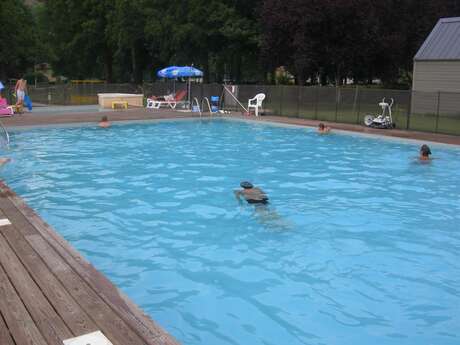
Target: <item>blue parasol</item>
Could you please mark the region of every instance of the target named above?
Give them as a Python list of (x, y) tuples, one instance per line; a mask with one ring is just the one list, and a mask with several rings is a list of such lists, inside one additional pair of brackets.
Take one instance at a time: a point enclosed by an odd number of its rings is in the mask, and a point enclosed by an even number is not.
[(183, 77), (201, 77), (203, 76), (203, 72), (193, 67), (187, 66), (171, 66), (160, 70), (157, 72), (157, 76), (163, 78), (170, 78), (168, 79)]
[[(190, 106), (191, 88), (190, 78), (197, 77), (203, 77), (203, 73), (202, 71), (190, 66), (172, 66), (159, 70), (156, 75), (161, 78), (166, 78), (173, 79), (182, 77), (184, 78), (188, 78), (187, 93), (187, 97), (189, 106)], [(175, 90), (175, 84), (174, 87)]]

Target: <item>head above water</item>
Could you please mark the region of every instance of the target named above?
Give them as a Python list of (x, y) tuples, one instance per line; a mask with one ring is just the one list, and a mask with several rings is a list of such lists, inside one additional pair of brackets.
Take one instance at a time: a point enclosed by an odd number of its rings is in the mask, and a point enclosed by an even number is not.
[(323, 123), (319, 123), (318, 128), (322, 130), (326, 127), (325, 126)]
[(426, 157), (432, 154), (430, 148), (429, 149), (428, 145), (424, 144), (425, 145), (422, 145), (420, 149), (420, 153), (424, 156), (426, 156)]
[(108, 121), (108, 117), (107, 116), (103, 116), (101, 119), (101, 122), (107, 122)]
[(245, 189), (249, 189), (253, 188), (253, 184), (247, 181), (244, 181), (240, 183), (240, 186)]

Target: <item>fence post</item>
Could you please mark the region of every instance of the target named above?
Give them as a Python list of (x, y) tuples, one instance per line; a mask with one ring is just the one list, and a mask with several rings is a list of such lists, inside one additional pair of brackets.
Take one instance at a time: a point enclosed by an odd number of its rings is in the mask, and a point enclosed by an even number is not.
[(436, 114), (435, 129), (435, 133), (439, 132), (438, 131), (439, 114), (440, 110), (440, 99), (441, 93), (442, 92), (438, 91), (437, 96), (437, 110)]
[(283, 97), (284, 95), (284, 86), (280, 85), (279, 87), (280, 91), (280, 101), (279, 114), (277, 115), (282, 116)]
[(336, 88), (335, 103), (335, 117), (334, 122), (337, 122), (338, 114), (338, 110), (340, 98), (340, 87), (337, 86)]
[(302, 95), (301, 90), (302, 86), (297, 86), (298, 91), (297, 96), (297, 117), (300, 118), (300, 109), (301, 97)]
[(314, 120), (317, 120), (318, 112), (319, 93), (319, 88), (317, 85), (315, 88), (316, 93), (315, 91), (315, 107)]
[(406, 130), (409, 130), (410, 126), (410, 120), (412, 108), (412, 102), (413, 94), (413, 90), (410, 90), (409, 93), (409, 103), (407, 109), (408, 109), (407, 113), (406, 124)]
[(359, 87), (357, 84), (355, 94), (356, 109), (355, 107), (357, 114), (357, 124), (361, 123), (360, 122), (360, 113), (361, 97), (361, 93), (359, 89)]

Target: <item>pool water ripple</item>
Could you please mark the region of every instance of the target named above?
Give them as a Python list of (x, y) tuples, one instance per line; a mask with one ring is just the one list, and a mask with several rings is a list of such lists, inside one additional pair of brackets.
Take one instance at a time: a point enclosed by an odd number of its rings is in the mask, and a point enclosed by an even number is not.
[[(12, 161), (1, 170), (2, 178), (68, 240), (149, 314), (184, 344), (264, 344), (460, 344), (460, 172), (460, 150), (438, 146), (431, 148), (437, 158), (430, 164), (417, 164), (415, 158), (418, 148), (415, 144), (338, 134), (319, 136), (313, 130), (277, 127), (216, 120), (123, 125), (104, 130), (92, 127), (39, 129), (12, 133)], [(233, 194), (241, 180), (251, 180), (269, 194), (271, 203), (266, 209), (238, 203)]]

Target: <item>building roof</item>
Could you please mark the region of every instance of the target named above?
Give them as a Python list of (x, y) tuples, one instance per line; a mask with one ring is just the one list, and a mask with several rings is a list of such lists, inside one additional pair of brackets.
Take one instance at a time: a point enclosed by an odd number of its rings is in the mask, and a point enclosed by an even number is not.
[(420, 48), (413, 60), (460, 60), (460, 17), (454, 17), (452, 18), (441, 18)]

